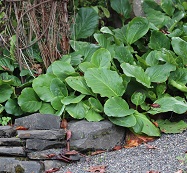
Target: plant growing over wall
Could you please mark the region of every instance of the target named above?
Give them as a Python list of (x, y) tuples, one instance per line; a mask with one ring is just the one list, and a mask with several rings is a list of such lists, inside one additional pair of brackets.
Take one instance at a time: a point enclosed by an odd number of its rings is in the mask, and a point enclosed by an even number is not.
[[(143, 7), (147, 17), (136, 17), (131, 20), (121, 28), (114, 29), (107, 27), (103, 27), (98, 31), (94, 33), (98, 23), (98, 14), (94, 12), (91, 8), (82, 8), (77, 15), (76, 20), (80, 22), (71, 27), (75, 30), (72, 35), (71, 46), (74, 51), (51, 64), (48, 68), (46, 73), (39, 76), (33, 80), (32, 87), (25, 87), (19, 96), (17, 104), (22, 111), (31, 113), (33, 112), (50, 113), (65, 117), (69, 116), (76, 119), (86, 119), (89, 121), (99, 121), (106, 118), (115, 124), (129, 128), (136, 133), (141, 134), (146, 134), (150, 136), (160, 136), (160, 129), (162, 130), (164, 126), (171, 127), (172, 122), (161, 120), (154, 122), (149, 115), (156, 116), (163, 113), (168, 113), (183, 114), (187, 111), (186, 94), (187, 90), (186, 85), (187, 81), (186, 60), (186, 49), (187, 45), (186, 38), (186, 5), (185, 1), (170, 1), (162, 0), (160, 5), (156, 4), (153, 0), (144, 0)], [(175, 124), (177, 128), (172, 133), (178, 132), (187, 128), (186, 123)], [(80, 40), (92, 35), (93, 34), (96, 44), (91, 43)], [(95, 19), (90, 25), (89, 18)], [(152, 15), (158, 13), (159, 17)], [(168, 9), (168, 2), (171, 7)]]

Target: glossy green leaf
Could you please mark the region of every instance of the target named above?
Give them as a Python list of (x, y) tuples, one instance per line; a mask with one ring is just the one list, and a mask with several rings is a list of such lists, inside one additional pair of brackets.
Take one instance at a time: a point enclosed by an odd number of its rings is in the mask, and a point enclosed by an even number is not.
[(187, 42), (178, 37), (173, 37), (171, 43), (175, 53), (180, 56), (183, 56), (187, 58), (187, 53), (186, 49), (187, 45)]
[(80, 9), (77, 14), (75, 20), (75, 24), (72, 24), (71, 29), (71, 37), (73, 40), (77, 40), (81, 38), (86, 38), (92, 35), (97, 27), (99, 22), (99, 17), (95, 10), (92, 8), (80, 8)]
[(0, 103), (2, 103), (9, 99), (11, 96), (13, 92), (13, 88), (9, 85), (7, 84), (4, 84), (0, 85)]
[(24, 113), (18, 104), (18, 103), (17, 99), (11, 99), (11, 98), (6, 102), (5, 107), (5, 111), (9, 114), (11, 114), (15, 116), (19, 116), (23, 114)]
[(109, 117), (109, 120), (113, 123), (119, 126), (126, 127), (131, 127), (135, 125), (136, 123), (136, 119), (134, 115), (127, 115), (129, 116), (121, 117)]
[(43, 114), (50, 114), (54, 115), (56, 111), (55, 111), (50, 103), (47, 103), (43, 102), (41, 108), (39, 110), (40, 113)]
[(92, 109), (97, 112), (103, 112), (104, 109), (102, 105), (99, 100), (92, 97), (91, 96), (88, 100)]
[(100, 114), (96, 112), (92, 109), (88, 110), (88, 111), (85, 116), (85, 119), (90, 122), (90, 121), (94, 121), (95, 122), (100, 121), (104, 119)]
[(74, 89), (74, 90), (86, 95), (93, 95), (92, 91), (91, 90), (87, 85), (85, 81), (84, 77), (80, 76), (75, 76), (77, 77), (69, 77), (65, 79), (65, 80), (70, 87)]
[(173, 0), (161, 0), (161, 6), (164, 11), (165, 12), (170, 16), (172, 16), (175, 10), (174, 5), (174, 4)]
[(0, 106), (0, 114), (4, 111), (4, 107), (1, 103)]
[(145, 72), (150, 78), (151, 82), (161, 83), (166, 81), (167, 80), (169, 76), (171, 71), (175, 71), (176, 70), (176, 66), (167, 63), (163, 65), (157, 65), (147, 68)]
[(53, 95), (56, 96), (61, 96), (66, 97), (68, 95), (68, 91), (65, 84), (58, 78), (53, 78), (55, 79), (52, 79), (50, 86), (50, 90)]
[(182, 121), (176, 122), (171, 122), (168, 120), (167, 119), (165, 120), (160, 119), (160, 120), (155, 121), (158, 123), (158, 126), (162, 132), (167, 133), (181, 133), (185, 130), (187, 129), (187, 123), (181, 120)]
[(107, 116), (112, 117), (122, 117), (133, 114), (134, 112), (134, 110), (133, 109), (129, 109), (128, 103), (123, 99), (120, 97), (112, 97), (110, 98), (105, 102), (104, 107), (104, 111)]
[(84, 62), (80, 64), (79, 67), (82, 72), (88, 71), (86, 70), (90, 68), (95, 68), (95, 65), (90, 62)]
[(145, 102), (146, 96), (144, 92), (142, 92), (136, 91), (136, 93), (135, 91), (131, 97), (131, 102), (137, 106), (143, 104)]
[(33, 84), (32, 85), (34, 90), (40, 98), (42, 100), (46, 102), (50, 102), (55, 96), (51, 91), (50, 86), (51, 88), (51, 84), (54, 78), (57, 78), (52, 74), (43, 74), (39, 76), (33, 80)]
[(35, 92), (32, 88), (26, 88), (22, 90), (21, 94), (18, 98), (18, 103), (22, 110), (26, 112), (30, 112), (31, 113), (36, 112), (41, 108), (42, 104), (41, 100), (39, 98)]
[(62, 102), (60, 101), (65, 97), (61, 96), (56, 96), (58, 97), (54, 97), (54, 98), (51, 102), (51, 104), (54, 109), (59, 111), (59, 109), (60, 111), (63, 106)]
[(155, 50), (159, 50), (163, 48), (165, 48), (169, 50), (170, 48), (170, 39), (165, 35), (161, 32), (159, 31), (154, 31), (156, 30), (152, 31), (149, 44), (148, 44), (150, 48)]
[(93, 68), (92, 69), (88, 69), (85, 73), (85, 78), (87, 85), (91, 88), (94, 93), (97, 93), (101, 95), (101, 97), (107, 97), (118, 96), (122, 96), (125, 90), (124, 86), (123, 85), (123, 81), (116, 71), (113, 71), (102, 68), (103, 69)]
[(117, 13), (121, 15), (126, 19), (128, 19), (130, 16), (132, 9), (131, 5), (129, 1), (130, 0), (110, 0), (111, 6)]
[(130, 77), (134, 77), (136, 80), (138, 82), (149, 88), (151, 88), (150, 83), (151, 85), (151, 82), (150, 78), (144, 71), (141, 67), (142, 66), (131, 65), (127, 63), (123, 63), (122, 62), (121, 67), (123, 70), (124, 74)]
[(131, 128), (133, 129), (135, 133), (139, 133), (139, 134), (143, 133), (148, 135), (149, 136), (160, 136), (161, 134), (160, 135), (160, 131), (147, 117), (147, 116), (141, 113), (139, 113), (136, 111), (133, 115), (135, 116), (136, 120), (136, 125)]
[(126, 37), (127, 43), (131, 45), (133, 43), (142, 37), (148, 32), (149, 28), (149, 23), (147, 19), (142, 17), (136, 17), (132, 19), (128, 24), (127, 28)]
[(93, 56), (91, 58), (91, 63), (95, 65), (93, 66), (100, 68), (98, 67), (103, 68), (110, 68), (111, 64), (110, 61), (111, 63), (111, 55), (110, 53), (107, 49), (102, 48), (98, 49), (98, 50), (94, 52)]
[(133, 64), (134, 60), (133, 56), (129, 49), (127, 47), (121, 46), (116, 46), (115, 49), (115, 56), (114, 58), (116, 59), (121, 63), (125, 62), (131, 64)]
[(160, 106), (156, 108), (151, 107), (151, 110), (148, 112), (151, 114), (155, 114), (165, 112), (170, 112), (170, 111), (174, 112), (178, 114), (182, 114), (186, 112), (187, 110), (187, 104), (184, 100), (180, 100), (182, 99), (178, 97), (164, 96), (166, 97), (162, 97), (155, 101), (154, 104), (158, 104)]
[(2, 67), (1, 71), (2, 70), (5, 71), (9, 71), (13, 72), (15, 67), (13, 65), (13, 61), (12, 63), (11, 59), (3, 57), (1, 57), (0, 60), (0, 67)]
[(71, 95), (73, 96), (68, 96), (62, 99), (61, 101), (64, 105), (68, 105), (72, 103), (75, 103), (73, 104), (78, 103), (86, 96), (82, 94), (78, 96)]
[(83, 102), (80, 102), (76, 104), (71, 104), (66, 106), (66, 110), (71, 117), (72, 115), (72, 117), (77, 119), (81, 119), (85, 118), (87, 111), (88, 111), (84, 105)]
[(54, 61), (56, 62), (52, 63), (52, 70), (54, 74), (55, 75), (62, 80), (65, 80), (65, 78), (73, 74), (74, 72), (75, 74), (75, 71), (73, 67), (72, 67), (70, 63), (61, 61), (60, 60), (58, 61)]

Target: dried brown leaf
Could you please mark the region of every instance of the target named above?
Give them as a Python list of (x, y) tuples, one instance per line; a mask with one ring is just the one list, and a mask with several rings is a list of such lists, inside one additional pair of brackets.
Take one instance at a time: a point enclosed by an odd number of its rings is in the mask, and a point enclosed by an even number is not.
[(95, 172), (104, 173), (107, 171), (105, 170), (107, 166), (105, 165), (99, 165), (97, 166), (93, 166), (91, 167), (86, 171), (91, 172)]
[(52, 173), (56, 172), (60, 170), (59, 168), (52, 168), (44, 172), (47, 173)]
[(23, 126), (18, 126), (17, 125), (16, 130), (27, 130), (30, 129)]
[(120, 145), (115, 146), (112, 150), (114, 151), (122, 149), (122, 146)]
[(96, 151), (91, 153), (91, 156), (100, 154), (106, 152), (105, 150), (98, 150)]
[(68, 125), (68, 123), (66, 119), (62, 119), (60, 126), (62, 128), (66, 130)]
[(49, 154), (48, 153), (47, 158), (51, 158), (56, 156), (56, 154)]
[(156, 147), (145, 143), (144, 145), (149, 149), (159, 149)]
[(126, 137), (126, 143), (124, 147), (127, 148), (137, 147), (137, 146), (142, 144), (143, 143), (149, 142), (155, 140), (155, 138), (153, 137), (149, 137), (144, 135), (143, 137), (143, 135), (139, 135), (135, 134), (130, 131), (128, 131)]

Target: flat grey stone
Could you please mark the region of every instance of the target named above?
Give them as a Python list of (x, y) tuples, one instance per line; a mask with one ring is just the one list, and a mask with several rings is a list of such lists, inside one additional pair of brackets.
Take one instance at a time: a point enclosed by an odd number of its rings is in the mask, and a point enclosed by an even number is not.
[(61, 120), (59, 116), (57, 116), (49, 114), (43, 114), (38, 113), (34, 114), (20, 118), (17, 118), (15, 121), (14, 127), (15, 125), (15, 127), (19, 126), (23, 126), (27, 128), (29, 128), (29, 130), (45, 130), (56, 129), (60, 129), (60, 122)]
[(65, 139), (65, 130), (63, 129), (60, 129), (56, 130), (18, 130), (17, 133), (18, 135), (17, 136), (22, 139), (38, 139), (53, 140), (61, 140)]
[(25, 142), (18, 138), (14, 137), (12, 138), (0, 138), (0, 146), (24, 146)]
[(24, 150), (23, 147), (0, 147), (0, 156), (25, 156), (26, 155)]
[(35, 151), (39, 151), (53, 148), (61, 148), (65, 147), (65, 141), (52, 141), (48, 140), (34, 139), (27, 139), (26, 142), (26, 148), (29, 152), (31, 150)]
[(41, 173), (45, 172), (43, 170), (43, 164), (42, 166), (39, 162), (33, 161), (21, 161), (14, 159), (16, 158), (0, 157), (0, 172), (3, 173)]
[(44, 163), (45, 170), (44, 168), (45, 172), (46, 171), (52, 168), (59, 168), (60, 169), (62, 167), (68, 165), (66, 163), (61, 161), (55, 160), (51, 161), (53, 160), (45, 160)]
[(11, 137), (16, 136), (16, 131), (13, 127), (9, 126), (0, 126), (0, 138), (5, 137)]
[(49, 160), (52, 159), (47, 156), (51, 154), (59, 155), (62, 151), (62, 149), (49, 149), (47, 150), (39, 151), (28, 153), (28, 155), (27, 155), (29, 159), (34, 160), (41, 160), (39, 159), (43, 160), (47, 159), (45, 160)]
[(107, 149), (105, 150), (111, 149), (115, 146), (121, 144), (123, 141), (125, 133), (125, 128), (116, 126), (109, 121), (106, 120), (98, 122), (89, 122), (85, 120), (70, 122), (69, 127), (72, 133), (72, 136), (70, 140), (70, 146), (72, 149), (79, 150), (101, 149)]

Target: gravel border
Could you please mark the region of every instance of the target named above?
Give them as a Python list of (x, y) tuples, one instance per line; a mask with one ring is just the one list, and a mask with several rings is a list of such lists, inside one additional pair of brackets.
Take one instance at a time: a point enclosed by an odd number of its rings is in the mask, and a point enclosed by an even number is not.
[(183, 173), (187, 173), (187, 159), (186, 163), (179, 161), (176, 157), (180, 156), (184, 157), (184, 156), (187, 151), (187, 131), (180, 134), (173, 134), (168, 135), (164, 134), (158, 139), (152, 142), (147, 143), (158, 148), (154, 149), (150, 149), (145, 145), (143, 144), (135, 148), (124, 149), (117, 151), (103, 153), (95, 156), (89, 156), (88, 159), (90, 161), (79, 162), (70, 164), (66, 167), (62, 167), (58, 173), (65, 173), (69, 170), (73, 173), (88, 173), (86, 170), (92, 166), (101, 165), (107, 165), (106, 173), (145, 173), (151, 171), (151, 170), (158, 171), (161, 173), (174, 173), (180, 170), (183, 170)]

